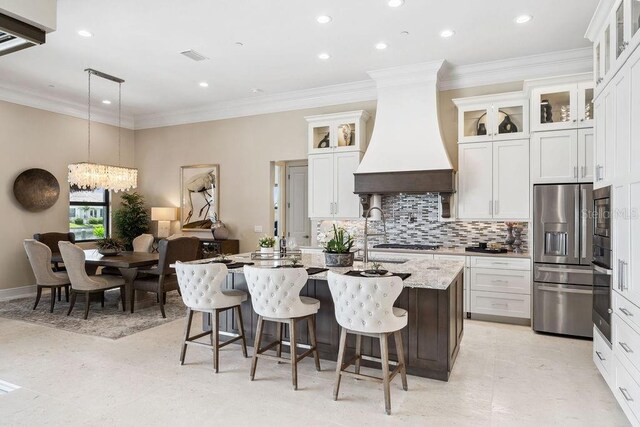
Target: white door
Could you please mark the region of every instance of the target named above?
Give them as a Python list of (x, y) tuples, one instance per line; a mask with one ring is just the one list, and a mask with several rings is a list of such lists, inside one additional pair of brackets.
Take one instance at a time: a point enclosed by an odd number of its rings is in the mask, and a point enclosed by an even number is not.
[[(613, 153), (614, 160), (612, 170), (615, 175), (610, 177), (612, 181), (621, 182), (628, 180), (631, 162), (630, 151), (631, 119), (631, 108), (630, 81), (628, 71), (625, 67), (616, 75), (615, 80), (611, 83), (615, 89), (615, 141), (609, 148)], [(637, 157), (633, 162), (637, 162)]]
[(335, 198), (334, 213), (335, 219), (358, 219), (360, 216), (360, 206), (359, 197), (354, 193), (355, 187), (355, 181), (354, 174), (358, 167), (361, 156), (361, 152), (338, 152), (334, 154), (334, 192)]
[(634, 118), (634, 120), (630, 120), (631, 127), (630, 146), (629, 148), (630, 152), (629, 159), (634, 162), (635, 167), (631, 168), (629, 175), (634, 179), (640, 180), (640, 167), (637, 167), (637, 159), (640, 159), (640, 120), (637, 119), (640, 113), (640, 49), (636, 49), (627, 62), (629, 71), (628, 76), (631, 96), (630, 101), (630, 109), (629, 118)]
[(314, 154), (308, 156), (309, 168), (308, 170), (309, 176), (308, 182), (309, 186), (308, 198), (309, 202), (309, 217), (320, 219), (332, 218), (333, 214), (334, 199), (333, 190), (334, 192), (333, 153), (326, 154)]
[(578, 134), (576, 130), (563, 130), (565, 131), (542, 132), (536, 132), (531, 139), (531, 177), (532, 183), (563, 183), (576, 182), (578, 177), (577, 144)]
[(493, 219), (529, 219), (529, 140), (516, 140), (514, 141), (497, 141), (493, 143), (493, 196), (494, 204)]
[[(628, 232), (625, 237), (629, 240), (626, 243), (623, 236), (622, 239), (625, 248), (629, 247), (626, 261), (622, 258), (625, 254), (623, 249), (619, 254), (614, 254), (616, 259), (619, 258), (625, 262), (622, 279), (625, 286), (625, 294), (635, 305), (640, 305), (640, 204), (640, 181), (634, 180), (629, 185), (629, 209), (625, 212), (616, 211), (613, 218), (622, 221), (617, 217), (622, 216), (628, 224)], [(619, 233), (626, 233), (623, 226)], [(617, 239), (621, 239), (620, 235)]]
[(594, 129), (579, 129), (578, 134), (578, 160), (579, 172), (578, 170), (579, 177), (578, 182), (593, 182), (594, 178)]
[(458, 210), (460, 219), (492, 219), (493, 215), (493, 209), (492, 186), (493, 180), (492, 175), (493, 171), (492, 158), (492, 143), (488, 142), (486, 143), (472, 143), (459, 145), (458, 186)]
[(599, 184), (601, 173), (603, 153), (606, 135), (605, 132), (606, 127), (605, 124), (606, 117), (605, 116), (605, 105), (603, 101), (604, 95), (598, 98), (594, 103), (595, 123), (594, 129), (595, 133), (594, 144), (594, 189), (603, 186)]
[(601, 157), (596, 161), (603, 166), (600, 172), (601, 181), (607, 184), (610, 184), (615, 175), (614, 166), (614, 161), (615, 157), (613, 151), (616, 139), (616, 131), (615, 122), (616, 118), (615, 99), (615, 86), (609, 85), (603, 99), (605, 112), (605, 142), (603, 146), (599, 146), (596, 151), (596, 155)]
[(295, 242), (297, 246), (310, 246), (310, 230), (311, 226), (308, 214), (308, 186), (307, 165), (287, 165), (287, 185), (286, 189), (287, 203), (287, 219), (286, 223), (287, 239)]
[(572, 129), (577, 128), (577, 114), (578, 92), (576, 83), (533, 89), (531, 93), (530, 108), (532, 120), (531, 123), (531, 131), (546, 131)]
[(577, 117), (572, 117), (578, 119), (578, 128), (593, 127), (593, 120), (594, 114), (593, 110), (594, 88), (593, 81), (578, 83), (577, 102)]

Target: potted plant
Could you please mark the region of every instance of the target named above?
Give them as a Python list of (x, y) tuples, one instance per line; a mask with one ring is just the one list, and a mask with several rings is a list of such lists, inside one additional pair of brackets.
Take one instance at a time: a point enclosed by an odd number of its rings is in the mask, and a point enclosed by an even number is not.
[(150, 217), (144, 205), (144, 200), (143, 196), (136, 192), (131, 193), (123, 193), (121, 196), (122, 203), (120, 208), (116, 210), (114, 217), (114, 221), (118, 236), (122, 241), (126, 249), (132, 250), (132, 242), (134, 238), (144, 233), (148, 232)]
[(354, 257), (354, 253), (350, 251), (354, 243), (354, 239), (344, 228), (338, 227), (334, 223), (333, 228), (333, 238), (328, 241), (324, 246), (325, 260), (326, 266), (333, 267), (347, 267), (353, 265)]
[(266, 235), (259, 239), (258, 244), (260, 248), (260, 252), (263, 253), (273, 253), (274, 251), (275, 242), (276, 242), (275, 238), (270, 236)]
[(106, 238), (96, 241), (97, 248), (99, 253), (105, 256), (112, 256), (117, 255), (123, 250), (123, 246), (118, 240), (111, 238)]

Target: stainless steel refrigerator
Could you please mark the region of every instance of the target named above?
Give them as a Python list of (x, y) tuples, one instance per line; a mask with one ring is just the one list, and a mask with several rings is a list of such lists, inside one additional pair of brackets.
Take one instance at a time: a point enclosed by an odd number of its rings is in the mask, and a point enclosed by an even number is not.
[(586, 337), (592, 337), (592, 278), (593, 192), (593, 184), (534, 185), (533, 240), (534, 262), (533, 310), (533, 327), (535, 331)]

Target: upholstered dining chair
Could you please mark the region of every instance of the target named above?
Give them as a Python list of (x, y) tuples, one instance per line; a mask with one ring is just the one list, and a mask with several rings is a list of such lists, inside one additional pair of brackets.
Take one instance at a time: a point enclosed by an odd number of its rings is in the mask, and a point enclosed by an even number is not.
[[(34, 239), (48, 246), (52, 253), (52, 254), (56, 254), (60, 253), (58, 246), (58, 241), (68, 241), (75, 244), (75, 234), (70, 232), (46, 232), (44, 233), (37, 233), (33, 235)], [(56, 261), (52, 263), (54, 272), (65, 271), (65, 267)], [(57, 292), (58, 296), (58, 301), (62, 300), (61, 299), (61, 288), (58, 288)]]
[(132, 244), (134, 252), (142, 252), (151, 253), (154, 241), (154, 236), (151, 234), (142, 234), (133, 239)]
[[(247, 300), (247, 295), (244, 291), (222, 288), (227, 276), (228, 271), (226, 266), (220, 263), (214, 264), (191, 264), (178, 261), (175, 266), (176, 274), (183, 301), (187, 307), (187, 315), (184, 340), (179, 361), (184, 364), (187, 346), (192, 344), (209, 348), (213, 351), (213, 363), (215, 372), (218, 373), (219, 367), (219, 349), (231, 343), (242, 340), (242, 348), (243, 356), (247, 358), (247, 349), (241, 310), (241, 303)], [(221, 342), (219, 331), (219, 314), (228, 310), (234, 310), (236, 315), (239, 330), (239, 334), (234, 335), (231, 339)], [(193, 315), (196, 311), (209, 314), (211, 318), (211, 331), (200, 333), (190, 337)], [(194, 341), (210, 334), (211, 344)]]
[(52, 252), (48, 246), (33, 239), (25, 239), (23, 244), (36, 280), (37, 292), (36, 299), (33, 310), (35, 310), (41, 298), (43, 288), (49, 288), (51, 291), (50, 312), (52, 313), (55, 305), (56, 295), (60, 293), (59, 289), (64, 288), (66, 300), (69, 301), (69, 289), (70, 283), (69, 278), (66, 272), (54, 272), (51, 263)]
[[(254, 379), (258, 359), (263, 358), (291, 364), (293, 389), (297, 391), (297, 366), (298, 362), (313, 353), (317, 371), (321, 370), (315, 331), (315, 316), (319, 309), (320, 303), (317, 299), (300, 296), (300, 292), (308, 280), (308, 274), (304, 268), (283, 268), (279, 269), (244, 266), (244, 273), (248, 288), (251, 295), (253, 309), (259, 316), (256, 330), (254, 348), (250, 374), (251, 380)], [(307, 320), (310, 342), (310, 348), (298, 355), (296, 326), (298, 322)], [(264, 321), (277, 322), (277, 340), (261, 348)], [(285, 324), (289, 326), (290, 332), (290, 359), (281, 357), (283, 328)], [(276, 356), (264, 353), (277, 346)]]
[(119, 288), (122, 302), (123, 311), (126, 311), (125, 302), (125, 283), (123, 278), (115, 276), (107, 275), (89, 276), (85, 269), (85, 257), (84, 250), (80, 247), (70, 242), (62, 241), (58, 243), (63, 260), (67, 267), (67, 271), (71, 284), (71, 298), (69, 310), (67, 314), (69, 316), (76, 302), (77, 294), (82, 293), (85, 297), (85, 303), (84, 320), (88, 318), (91, 294), (100, 294), (102, 298), (102, 305), (104, 308), (104, 291), (112, 289)]
[(139, 275), (134, 279), (131, 289), (130, 301), (132, 301), (131, 306), (131, 313), (134, 313), (134, 291), (137, 290), (156, 293), (162, 317), (166, 318), (164, 306), (166, 302), (166, 293), (170, 291), (176, 290), (180, 293), (178, 282), (175, 273), (175, 269), (169, 266), (179, 261), (192, 261), (198, 259), (200, 240), (196, 237), (180, 237), (173, 239), (164, 239), (160, 241), (158, 245), (159, 259), (157, 267), (143, 270), (139, 270)]
[[(403, 390), (407, 391), (406, 367), (401, 332), (408, 322), (407, 310), (392, 307), (403, 289), (402, 280), (398, 277), (360, 278), (328, 272), (327, 280), (335, 307), (335, 315), (338, 323), (341, 327), (341, 332), (333, 395), (335, 401), (338, 397), (341, 377), (346, 376), (377, 381), (383, 384), (386, 414), (391, 414), (390, 396), (390, 383), (397, 374), (401, 374)], [(361, 339), (362, 335), (379, 338), (382, 369), (382, 378), (360, 374), (361, 348)], [(398, 363), (393, 371), (389, 373), (388, 336), (393, 334), (398, 358)], [(356, 355), (344, 364), (344, 358), (347, 334), (356, 334)], [(355, 372), (345, 370), (355, 361)]]

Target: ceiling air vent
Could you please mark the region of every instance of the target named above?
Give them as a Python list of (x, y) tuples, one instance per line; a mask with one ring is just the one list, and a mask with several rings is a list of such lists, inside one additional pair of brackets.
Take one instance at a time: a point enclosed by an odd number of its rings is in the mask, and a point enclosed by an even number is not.
[(193, 50), (188, 50), (180, 52), (180, 54), (186, 57), (195, 61), (202, 61), (208, 59), (208, 58), (201, 54)]
[(33, 46), (45, 43), (45, 31), (33, 26), (3, 14), (0, 14), (0, 56)]

